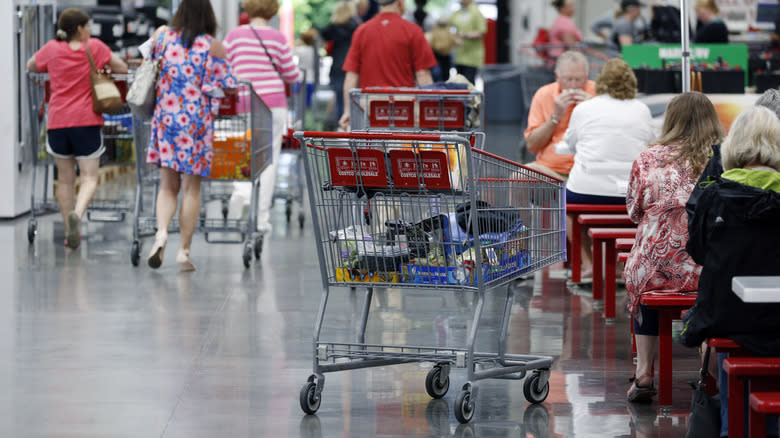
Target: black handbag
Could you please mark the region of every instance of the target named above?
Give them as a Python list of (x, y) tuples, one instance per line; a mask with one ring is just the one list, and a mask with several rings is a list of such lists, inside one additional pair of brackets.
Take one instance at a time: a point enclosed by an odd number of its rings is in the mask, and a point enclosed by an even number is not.
[(698, 382), (694, 387), (688, 424), (688, 429), (685, 436), (687, 438), (719, 438), (721, 426), (720, 409), (720, 400), (709, 396), (706, 391), (706, 378), (710, 356), (711, 348), (708, 346), (706, 350)]

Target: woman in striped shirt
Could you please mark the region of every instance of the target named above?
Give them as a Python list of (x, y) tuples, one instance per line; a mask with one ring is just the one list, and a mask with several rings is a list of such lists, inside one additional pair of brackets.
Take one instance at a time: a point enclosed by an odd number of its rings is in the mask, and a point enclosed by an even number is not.
[(224, 41), (228, 59), (236, 76), (243, 80), (250, 81), (255, 91), (272, 112), (273, 122), (273, 163), (262, 172), (260, 179), (261, 190), (258, 211), (258, 232), (270, 232), (272, 228), (269, 219), (277, 165), (287, 116), (287, 103), (285, 91), (285, 83), (292, 84), (301, 81), (303, 75), (294, 62), (292, 52), (283, 34), (277, 30), (269, 26), (268, 21), (278, 12), (279, 6), (277, 0), (244, 0), (242, 6), (250, 18), (250, 24), (240, 26), (230, 31)]

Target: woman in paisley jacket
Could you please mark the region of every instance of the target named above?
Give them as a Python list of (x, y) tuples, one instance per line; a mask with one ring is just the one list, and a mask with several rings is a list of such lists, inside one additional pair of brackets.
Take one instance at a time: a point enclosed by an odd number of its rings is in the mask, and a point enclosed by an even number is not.
[(661, 294), (696, 291), (701, 270), (684, 249), (688, 238), (686, 203), (707, 162), (712, 145), (720, 142), (724, 134), (715, 109), (707, 97), (701, 93), (691, 92), (677, 96), (668, 105), (660, 138), (638, 156), (632, 167), (626, 201), (628, 211), (633, 221), (638, 224), (635, 243), (629, 255), (624, 273), (628, 298), (628, 309), (632, 314), (637, 348), (637, 365), (628, 394), (628, 401), (649, 401), (655, 394), (652, 370), (658, 335), (658, 313), (639, 304), (640, 295), (647, 293)]

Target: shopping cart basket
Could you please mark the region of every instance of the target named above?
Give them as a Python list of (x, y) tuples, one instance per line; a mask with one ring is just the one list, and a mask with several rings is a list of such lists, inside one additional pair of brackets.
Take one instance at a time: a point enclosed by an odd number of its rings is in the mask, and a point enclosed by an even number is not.
[[(201, 215), (198, 225), (198, 231), (203, 232), (206, 241), (210, 243), (244, 243), (242, 256), (245, 267), (249, 268), (253, 255), (259, 260), (262, 251), (263, 235), (257, 232), (257, 207), (260, 187), (259, 176), (272, 160), (272, 121), (270, 111), (254, 91), (249, 83), (241, 83), (236, 93), (225, 97), (214, 123), (214, 139), (211, 178), (203, 181), (201, 193)], [(138, 184), (136, 190), (135, 212), (131, 261), (134, 266), (139, 264), (142, 237), (153, 235), (156, 231), (155, 205), (159, 186), (159, 174), (157, 166), (145, 163), (151, 135), (150, 121), (142, 122), (136, 118), (134, 125), (134, 134), (136, 141), (136, 167)], [(218, 218), (207, 218), (206, 205), (209, 200), (219, 200), (225, 202), (229, 199), (228, 182), (245, 181), (252, 183), (250, 206), (247, 219), (230, 219), (224, 214)], [(168, 232), (176, 232), (179, 228), (178, 220), (174, 218)], [(238, 235), (238, 238), (225, 238), (226, 235)]]
[(442, 131), (476, 131), (484, 128), (484, 113), (480, 110), (484, 97), (480, 91), (463, 89), (453, 90), (406, 88), (371, 87), (349, 90), (350, 98), (348, 103), (350, 107), (350, 130), (362, 130), (372, 128), (405, 129), (418, 129)]
[[(30, 114), (30, 134), (32, 153), (32, 181), (30, 217), (28, 221), (28, 243), (33, 244), (37, 231), (37, 216), (48, 213), (60, 211), (55, 196), (54, 174), (55, 164), (53, 157), (47, 152), (47, 126), (50, 91), (49, 77), (47, 73), (39, 73), (27, 72), (28, 105)], [(113, 165), (128, 166), (134, 165), (132, 125), (132, 118), (129, 108), (126, 104), (118, 114), (104, 115), (104, 124), (102, 130), (103, 143), (105, 151), (101, 158), (101, 166)], [(88, 221), (117, 222), (124, 220), (126, 212), (130, 210), (131, 201), (127, 199), (104, 199), (99, 192), (91, 202), (86, 214)], [(113, 77), (124, 98), (132, 76), (124, 74), (114, 74)], [(43, 172), (42, 181), (38, 181), (38, 172)]]
[(293, 210), (293, 203), (298, 203), (299, 207), (297, 218), (300, 230), (305, 226), (305, 217), (303, 203), (303, 196), (305, 189), (305, 185), (300, 147), (300, 143), (294, 138), (294, 131), (303, 130), (306, 116), (306, 95), (307, 91), (304, 71), (304, 76), (300, 85), (292, 88), (291, 94), (288, 98), (288, 119), (287, 128), (283, 136), (274, 189), (274, 200), (283, 200), (285, 204), (285, 215), (287, 224), (291, 222)]
[[(475, 411), (476, 381), (488, 378), (524, 378), (530, 370), (524, 384), (524, 396), (534, 404), (546, 400), (551, 357), (506, 353), (506, 337), (513, 298), (512, 288), (508, 288), (494, 353), (475, 351), (475, 342), (487, 291), (565, 259), (565, 202), (563, 181), (472, 147), (467, 139), (459, 136), (398, 133), (344, 133), (298, 132), (295, 137), (301, 140), (324, 293), (316, 320), (313, 344), (313, 372), (300, 392), (300, 406), (309, 415), (320, 407), (325, 373), (411, 362), (434, 362), (424, 385), (430, 397), (441, 398), (448, 392), (451, 367), (466, 369), (468, 378), (455, 400), (454, 413), (461, 423), (470, 421)], [(437, 347), (366, 342), (366, 330), (374, 288), (466, 291), (477, 295), (471, 327), (464, 345)], [(331, 287), (349, 287), (362, 286), (368, 287), (354, 343), (325, 339), (321, 334)], [(370, 223), (365, 220), (367, 210), (371, 210)]]

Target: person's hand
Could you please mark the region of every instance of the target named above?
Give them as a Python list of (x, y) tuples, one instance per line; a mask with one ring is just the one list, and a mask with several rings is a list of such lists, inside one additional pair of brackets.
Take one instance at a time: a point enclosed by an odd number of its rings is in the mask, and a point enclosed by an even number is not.
[(575, 105), (591, 97), (590, 95), (582, 89), (567, 89), (560, 93), (554, 100), (555, 107), (552, 115), (556, 120), (560, 120), (568, 110), (571, 105)]
[(349, 112), (345, 112), (341, 117), (339, 120), (339, 126), (344, 132), (348, 132), (349, 131), (350, 121), (350, 116)]
[(578, 103), (582, 102), (591, 98), (590, 94), (589, 94), (582, 89), (571, 89), (570, 92), (572, 99), (575, 100), (575, 105)]

